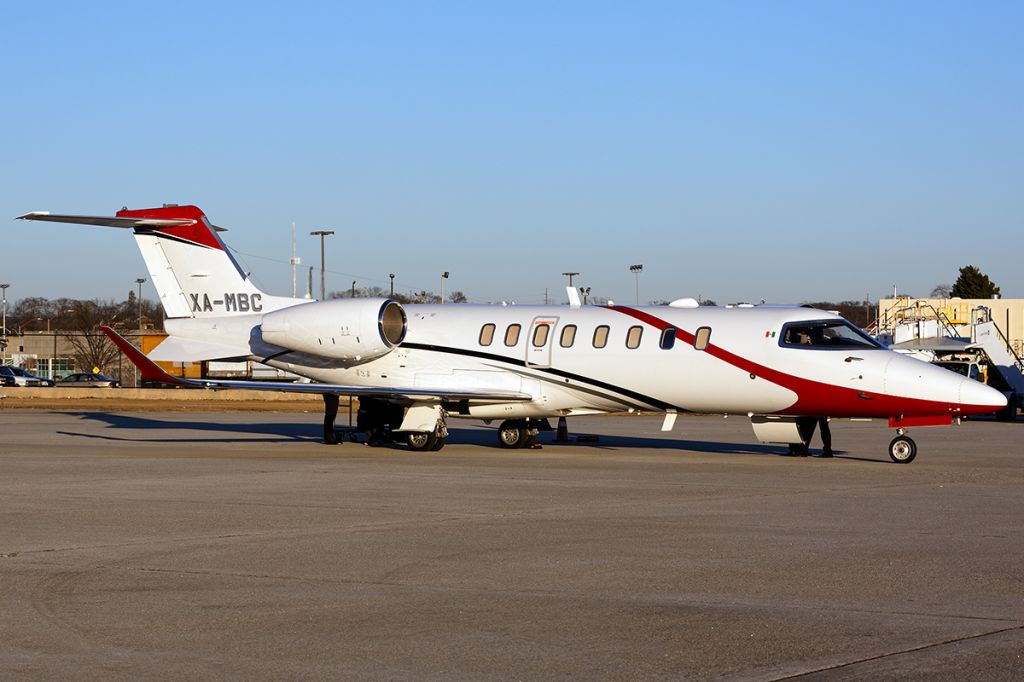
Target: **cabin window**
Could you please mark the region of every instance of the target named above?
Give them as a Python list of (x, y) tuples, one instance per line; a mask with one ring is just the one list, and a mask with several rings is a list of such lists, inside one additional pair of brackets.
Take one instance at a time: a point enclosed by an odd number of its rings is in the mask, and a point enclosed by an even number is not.
[(666, 350), (673, 349), (676, 337), (676, 329), (673, 327), (667, 327), (662, 331), (659, 343), (660, 348)]
[(602, 325), (595, 328), (593, 339), (593, 346), (596, 348), (603, 348), (606, 346), (609, 332), (609, 327), (606, 325)]
[(709, 344), (711, 333), (711, 327), (701, 327), (696, 330), (694, 341), (694, 348), (699, 351), (703, 351), (706, 350)]
[(548, 324), (538, 324), (534, 330), (532, 342), (534, 347), (544, 347), (547, 343), (550, 327)]
[(517, 324), (508, 325), (505, 335), (505, 345), (511, 347), (517, 345), (519, 338), (521, 329), (521, 325)]
[(490, 346), (493, 341), (494, 334), (496, 327), (494, 323), (486, 323), (481, 329), (479, 337), (479, 344), (482, 346)]
[(844, 320), (825, 320), (820, 321), (788, 323), (783, 330), (780, 345), (791, 347), (822, 349), (862, 349), (881, 348), (879, 343)]
[(630, 349), (635, 349), (639, 347), (642, 336), (643, 328), (640, 326), (633, 326), (628, 329), (626, 337), (626, 346)]
[(577, 327), (576, 325), (568, 325), (563, 328), (561, 333), (560, 344), (563, 348), (570, 348), (574, 343)]

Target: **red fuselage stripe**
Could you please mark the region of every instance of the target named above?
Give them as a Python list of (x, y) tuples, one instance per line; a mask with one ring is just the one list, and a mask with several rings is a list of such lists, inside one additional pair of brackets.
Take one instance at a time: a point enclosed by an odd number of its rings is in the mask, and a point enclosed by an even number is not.
[[(941, 416), (953, 414), (980, 414), (992, 412), (992, 407), (974, 406), (896, 396), (838, 386), (795, 376), (764, 366), (742, 357), (713, 344), (709, 344), (705, 351), (714, 357), (745, 372), (790, 390), (797, 394), (797, 400), (791, 405), (776, 413), (790, 415), (848, 417)], [(679, 328), (671, 323), (641, 310), (616, 305), (609, 308), (648, 324), (661, 331), (668, 327), (676, 327), (676, 339), (692, 345), (694, 341), (694, 334)]]

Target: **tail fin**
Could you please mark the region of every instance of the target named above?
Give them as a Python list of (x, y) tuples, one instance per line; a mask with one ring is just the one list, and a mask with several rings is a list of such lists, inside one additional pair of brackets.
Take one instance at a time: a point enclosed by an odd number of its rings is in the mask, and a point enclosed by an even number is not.
[(119, 211), (115, 217), (60, 215), (45, 213), (30, 213), (19, 217), (26, 219), (132, 228), (135, 237), (168, 318), (230, 316), (266, 312), (305, 302), (305, 299), (295, 299), (268, 295), (256, 288), (232, 256), (218, 234), (222, 229), (212, 225), (202, 211), (196, 206), (167, 205), (157, 208)]

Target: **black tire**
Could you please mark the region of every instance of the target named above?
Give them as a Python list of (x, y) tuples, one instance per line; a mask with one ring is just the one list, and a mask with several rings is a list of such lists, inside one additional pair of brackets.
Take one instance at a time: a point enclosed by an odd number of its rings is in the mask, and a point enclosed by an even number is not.
[(409, 432), (406, 437), (406, 441), (410, 449), (414, 451), (430, 451), (434, 449), (438, 439), (436, 433), (432, 432)]
[(498, 428), (498, 439), (501, 447), (509, 449), (521, 448), (525, 447), (530, 435), (523, 422), (516, 420), (505, 420)]
[(917, 453), (917, 447), (915, 442), (907, 436), (898, 436), (893, 439), (889, 445), (889, 456), (895, 463), (902, 464), (907, 464), (913, 461)]
[(446, 442), (446, 438), (436, 437), (434, 445), (431, 447), (431, 451), (439, 451), (445, 446)]

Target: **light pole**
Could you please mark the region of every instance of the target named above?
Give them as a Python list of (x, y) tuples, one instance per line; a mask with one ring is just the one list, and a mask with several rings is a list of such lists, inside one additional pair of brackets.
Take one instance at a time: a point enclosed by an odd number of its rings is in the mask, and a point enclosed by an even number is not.
[(351, 287), (351, 294), (350, 298), (355, 298), (356, 294), (356, 281), (353, 281)]
[[(148, 281), (144, 278), (139, 277), (135, 281), (138, 286), (137, 306), (138, 320), (138, 342), (140, 350), (142, 349), (143, 320), (142, 319), (142, 303), (141, 292), (142, 284)], [(138, 389), (140, 385), (138, 368), (133, 365), (134, 387)], [(120, 371), (120, 357), (119, 359), (119, 373)]]
[(328, 230), (320, 230), (309, 233), (312, 236), (319, 236), (321, 243), (321, 294), (320, 301), (325, 300), (325, 266), (324, 243), (324, 238), (334, 234), (334, 231)]
[(395, 276), (394, 272), (389, 274), (390, 280), (390, 295), (393, 299), (394, 295), (394, 282)]
[(2, 342), (0, 342), (0, 348), (3, 352), (2, 358), (6, 361), (6, 351), (8, 343), (6, 322), (7, 312), (7, 303), (6, 292), (10, 285), (9, 283), (1, 283), (0, 288), (2, 291)]
[(635, 276), (636, 305), (639, 305), (639, 286), (638, 282), (640, 273), (643, 269), (643, 264), (634, 264), (629, 266), (629, 269)]
[(292, 297), (297, 298), (297, 279), (296, 281), (297, 266), (301, 264), (301, 259), (296, 254), (296, 241), (295, 236), (296, 226), (294, 221), (292, 224), (292, 255), (289, 262), (292, 267), (292, 283), (293, 287)]
[(135, 280), (138, 286), (138, 296), (137, 300), (138, 308), (138, 327), (141, 333), (143, 328), (142, 313), (142, 305), (141, 290), (142, 286), (147, 280), (144, 278), (138, 278)]
[(563, 276), (567, 276), (569, 279), (569, 286), (572, 287), (573, 285), (573, 276), (577, 276), (581, 273), (577, 272), (563, 272), (562, 274)]
[(440, 303), (444, 305), (444, 287), (445, 281), (449, 276), (449, 271), (445, 271), (441, 273), (440, 286)]

